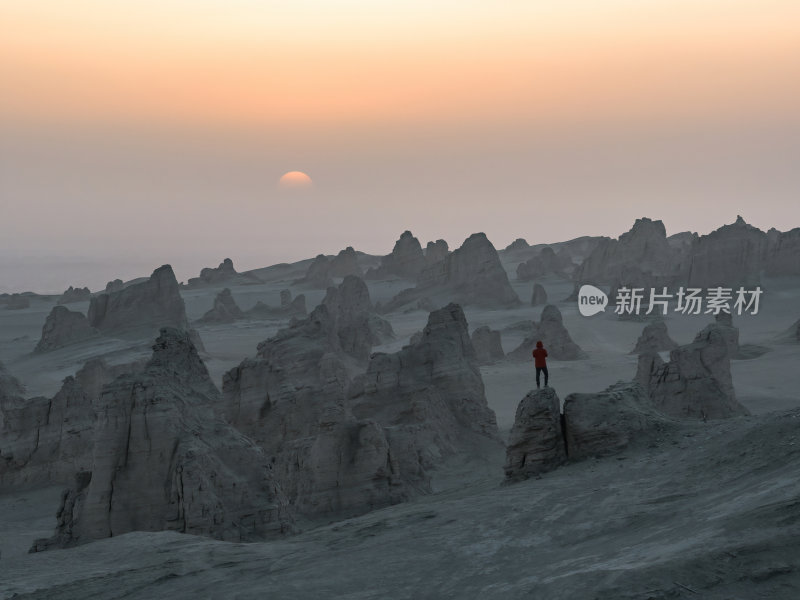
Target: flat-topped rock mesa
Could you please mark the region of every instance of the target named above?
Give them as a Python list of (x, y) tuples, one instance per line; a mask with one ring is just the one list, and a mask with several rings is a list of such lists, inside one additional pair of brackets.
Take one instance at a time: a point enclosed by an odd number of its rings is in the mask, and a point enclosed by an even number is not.
[(6, 300), (5, 305), (5, 310), (19, 310), (26, 309), (30, 307), (30, 298), (27, 296), (22, 294), (14, 293), (9, 296)]
[(779, 232), (773, 229), (767, 234), (773, 238), (768, 245), (765, 268), (765, 273), (770, 276), (795, 276), (800, 275), (800, 227), (784, 232)]
[(88, 314), (89, 324), (103, 333), (118, 333), (145, 330), (148, 335), (164, 326), (189, 329), (183, 300), (180, 295), (178, 282), (170, 265), (165, 265), (155, 270), (149, 279), (140, 283), (132, 284), (117, 292), (99, 294), (91, 299)]
[(493, 364), (505, 358), (505, 353), (502, 347), (501, 332), (491, 329), (487, 326), (483, 326), (475, 329), (472, 334), (471, 339), (473, 347), (476, 353), (476, 357), (479, 365), (486, 365)]
[(531, 306), (542, 306), (547, 304), (548, 297), (545, 288), (539, 283), (535, 283), (532, 289)]
[(572, 339), (563, 323), (563, 318), (559, 309), (554, 305), (546, 305), (542, 310), (540, 322), (530, 322), (531, 331), (527, 335), (519, 346), (508, 354), (509, 358), (516, 361), (529, 361), (533, 359), (531, 353), (536, 346), (537, 341), (542, 341), (544, 346), (548, 353), (548, 359), (555, 360), (577, 360), (586, 358), (586, 354)]
[(215, 297), (212, 309), (206, 312), (200, 320), (200, 322), (207, 323), (231, 323), (244, 317), (244, 313), (238, 306), (235, 301), (229, 288), (224, 288)]
[(768, 238), (766, 233), (744, 221), (740, 215), (733, 224), (723, 226), (707, 235), (700, 236), (692, 249), (687, 278), (687, 282), (690, 287), (706, 288), (720, 286), (726, 287), (753, 286), (760, 282), (760, 273), (764, 267), (768, 249)]
[(551, 387), (530, 391), (519, 403), (506, 451), (505, 480), (510, 483), (552, 471), (567, 462), (616, 454), (635, 441), (645, 442), (650, 438), (659, 436), (667, 429), (675, 426), (675, 422), (654, 409), (642, 387), (636, 382), (620, 382), (598, 393), (572, 393), (565, 398), (562, 413), (558, 396)]
[(436, 299), (439, 306), (445, 302), (450, 302), (487, 308), (512, 308), (520, 305), (520, 301), (509, 282), (507, 274), (500, 261), (496, 250), (484, 233), (476, 233), (467, 238), (461, 247), (447, 255), (444, 260), (427, 267), (420, 273), (416, 287), (402, 291), (385, 305), (380, 307), (380, 312), (389, 312), (417, 302), (422, 298)]
[(376, 314), (367, 286), (361, 278), (353, 275), (347, 275), (338, 287), (330, 287), (322, 302), (333, 319), (341, 350), (345, 353), (357, 359), (368, 359), (373, 346), (390, 341), (395, 337), (390, 323)]
[(58, 526), (53, 539), (36, 541), (33, 550), (71, 546), (134, 531), (176, 531), (236, 542), (260, 540), (281, 534), (291, 528), (292, 520), (286, 500), (273, 476), (269, 458), (250, 440), (215, 416), (215, 408), (220, 402), (220, 396), (187, 333), (173, 328), (163, 328), (153, 348), (153, 355), (142, 373), (121, 376), (105, 386), (95, 408), (97, 419), (94, 429), (94, 453), (90, 471), (81, 473), (75, 487), (62, 497)]
[(19, 388), (13, 389), (0, 403), (3, 420), (3, 434), (0, 438), (0, 489), (23, 489), (36, 485), (71, 485), (76, 472), (91, 468), (92, 461), (94, 414), (93, 403), (99, 396), (101, 388), (120, 374), (136, 371), (143, 366), (137, 363), (109, 366), (101, 359), (92, 359), (74, 375), (65, 379), (59, 392), (51, 399), (40, 397), (24, 399)]
[(75, 288), (71, 286), (66, 290), (62, 294), (58, 299), (56, 304), (60, 305), (77, 302), (90, 301), (92, 294), (88, 287), (80, 288)]
[(568, 461), (562, 428), (560, 401), (553, 388), (546, 387), (542, 389), (530, 391), (519, 403), (516, 411), (514, 423), (510, 432), (506, 450), (506, 459), (504, 469), (507, 481), (517, 481), (555, 469)]
[(427, 492), (430, 488), (430, 474), (447, 456), (467, 451), (485, 441), (500, 444), (494, 412), (488, 406), (475, 351), (470, 340), (466, 319), (460, 306), (451, 304), (431, 313), (418, 341), (392, 354), (375, 353), (371, 358), (366, 373), (354, 379), (350, 393), (353, 414), (359, 419), (373, 419), (384, 427), (390, 450), (399, 468), (399, 477), (418, 491)]
[(89, 324), (88, 320), (82, 312), (72, 311), (61, 305), (56, 305), (50, 312), (43, 326), (41, 337), (35, 348), (34, 352), (40, 353), (60, 348), (98, 336), (99, 332)]
[(670, 360), (666, 363), (656, 353), (642, 353), (639, 357), (636, 379), (643, 387), (653, 407), (666, 415), (681, 418), (717, 419), (750, 414), (736, 399), (730, 369), (731, 352), (729, 344), (730, 327), (713, 322), (697, 334), (693, 342), (670, 351)]
[(666, 323), (662, 320), (647, 323), (638, 339), (634, 348), (630, 354), (640, 354), (650, 352), (654, 352), (671, 351), (679, 346), (669, 335)]
[(529, 281), (541, 278), (550, 275), (557, 275), (566, 276), (570, 274), (575, 267), (570, 254), (566, 248), (560, 248), (557, 253), (551, 246), (544, 246), (535, 254), (526, 261), (518, 265), (516, 271), (517, 279), (523, 281)]
[(306, 298), (304, 294), (300, 294), (293, 299), (289, 289), (280, 290), (280, 306), (271, 306), (261, 301), (259, 301), (251, 308), (244, 312), (246, 317), (256, 319), (263, 319), (293, 317), (304, 317), (308, 314), (306, 306)]
[[(426, 265), (426, 259), (419, 241), (410, 231), (404, 231), (396, 242), (391, 253), (382, 257), (379, 267), (368, 270), (365, 277), (369, 279), (382, 279), (390, 277), (397, 277), (414, 281)], [(436, 252), (441, 251), (437, 248)]]

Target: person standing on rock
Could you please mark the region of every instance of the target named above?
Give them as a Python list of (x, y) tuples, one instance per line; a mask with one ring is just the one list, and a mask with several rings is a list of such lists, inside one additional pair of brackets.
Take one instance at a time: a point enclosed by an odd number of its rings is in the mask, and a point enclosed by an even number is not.
[(543, 371), (544, 374), (544, 383), (545, 387), (548, 387), (549, 376), (546, 361), (548, 354), (541, 341), (536, 341), (536, 347), (532, 352), (536, 374), (536, 379), (537, 389), (540, 388), (540, 376)]

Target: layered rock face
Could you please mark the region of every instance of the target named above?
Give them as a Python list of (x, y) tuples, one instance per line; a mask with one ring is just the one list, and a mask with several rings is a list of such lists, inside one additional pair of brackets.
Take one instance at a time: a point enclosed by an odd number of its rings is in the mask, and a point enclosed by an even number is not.
[(760, 272), (764, 265), (768, 247), (768, 241), (766, 233), (748, 224), (739, 216), (734, 224), (724, 226), (707, 235), (701, 236), (693, 246), (688, 275), (688, 286), (705, 288), (719, 286), (730, 287), (758, 285), (760, 278)]
[(462, 246), (446, 256), (444, 260), (427, 267), (419, 275), (417, 286), (403, 291), (390, 301), (382, 310), (388, 312), (418, 301), (425, 297), (435, 297), (465, 305), (471, 305), (489, 308), (511, 308), (519, 305), (520, 301), (510, 284), (494, 247), (483, 233), (476, 233), (469, 237)]
[(206, 267), (201, 270), (199, 277), (188, 279), (188, 286), (212, 285), (227, 282), (235, 278), (238, 274), (234, 267), (232, 260), (230, 258), (226, 258), (219, 264), (217, 268)]
[(351, 382), (344, 359), (333, 303), (321, 304), (304, 321), (298, 321), (259, 346), (258, 355), (226, 374), (223, 384), (226, 418), (255, 440), (274, 458), (275, 472), (295, 509), (306, 515), (357, 513), (404, 500), (414, 494), (429, 490), (429, 470), (450, 453), (467, 446), (471, 431), (479, 435), (496, 435), (493, 413), (486, 406), (482, 384), (462, 312), (458, 307), (433, 313), (419, 341), (394, 355), (374, 354), (365, 373)]
[(545, 289), (540, 283), (535, 283), (532, 290), (531, 306), (542, 306), (547, 304), (547, 294)]
[(550, 246), (545, 246), (536, 254), (525, 262), (519, 264), (516, 271), (517, 279), (524, 281), (529, 281), (550, 275), (564, 275), (568, 273), (573, 266), (572, 259), (569, 253), (566, 249), (560, 249), (557, 254)]
[(520, 345), (507, 355), (513, 360), (522, 361), (531, 360), (531, 352), (536, 346), (536, 341), (542, 341), (550, 359), (557, 360), (577, 360), (586, 358), (586, 354), (572, 339), (563, 323), (563, 318), (559, 309), (554, 305), (548, 305), (543, 308), (539, 323), (532, 322), (532, 328)]
[(90, 473), (83, 475), (77, 487), (63, 497), (58, 528), (53, 538), (36, 542), (34, 549), (69, 546), (134, 531), (172, 530), (232, 541), (252, 541), (284, 532), (292, 525), (286, 501), (274, 479), (268, 457), (245, 436), (215, 417), (215, 406), (220, 403), (219, 392), (213, 384), (188, 335), (176, 329), (164, 328), (156, 341), (152, 357), (142, 373), (119, 377), (105, 387), (95, 406), (94, 449)]
[(99, 294), (91, 300), (88, 313), (89, 324), (103, 333), (123, 333), (140, 331), (149, 334), (165, 326), (188, 329), (188, 321), (186, 316), (184, 303), (180, 295), (178, 283), (170, 265), (165, 265), (155, 270), (147, 281), (131, 285), (117, 292)]
[(645, 326), (631, 354), (640, 354), (650, 352), (670, 351), (678, 347), (678, 344), (670, 338), (665, 321), (655, 321)]
[(505, 474), (507, 481), (517, 481), (549, 471), (565, 463), (567, 458), (561, 419), (560, 401), (553, 388), (546, 388), (529, 392), (520, 402), (517, 408), (514, 424), (510, 433), (506, 451)]
[(89, 301), (91, 298), (91, 293), (88, 287), (80, 288), (73, 288), (71, 285), (59, 298), (56, 303), (60, 305), (84, 301)]
[(347, 248), (339, 252), (338, 255), (331, 260), (327, 274), (331, 277), (343, 278), (349, 275), (361, 277), (363, 274), (360, 266), (358, 265), (356, 252), (353, 248), (348, 246)]
[[(368, 270), (366, 277), (372, 279), (379, 279), (393, 276), (411, 280), (415, 280), (426, 265), (426, 259), (419, 241), (410, 231), (404, 231), (396, 242), (391, 253), (383, 257), (379, 268)], [(433, 252), (441, 252), (438, 248)], [(446, 252), (446, 242), (444, 246)]]
[(670, 421), (654, 409), (642, 387), (636, 383), (617, 383), (600, 393), (571, 394), (566, 397), (564, 403), (564, 415), (566, 446), (569, 458), (575, 460), (595, 456), (604, 456), (618, 452), (626, 447), (635, 439), (644, 435), (650, 431), (656, 431), (667, 426)]
[(636, 379), (643, 387), (654, 407), (661, 412), (674, 417), (713, 419), (750, 414), (736, 399), (730, 371), (730, 351), (728, 339), (729, 334), (728, 327), (715, 323), (708, 326), (698, 334), (693, 342), (671, 351), (669, 362), (665, 362), (655, 353), (640, 354)]
[(94, 414), (93, 403), (99, 396), (101, 387), (123, 373), (136, 371), (140, 367), (137, 363), (110, 367), (101, 359), (92, 359), (72, 377), (67, 377), (58, 393), (51, 399), (40, 397), (25, 400), (19, 387), (0, 402), (3, 419), (3, 434), (0, 438), (0, 487), (18, 489), (34, 485), (70, 484), (76, 472), (92, 468), (92, 459)]
[(774, 242), (770, 243), (766, 259), (765, 270), (766, 274), (773, 276), (787, 276), (800, 275), (800, 228), (796, 228), (785, 232), (776, 232)]
[(471, 337), (472, 344), (475, 350), (477, 359), (479, 365), (487, 365), (492, 364), (505, 358), (505, 354), (501, 342), (501, 332), (490, 329), (487, 325), (474, 330)]
[(201, 319), (202, 322), (209, 323), (231, 323), (244, 317), (244, 314), (236, 303), (229, 288), (225, 288), (216, 295), (212, 309), (205, 313)]
[(333, 319), (339, 342), (339, 346), (343, 352), (358, 359), (368, 359), (372, 346), (394, 339), (394, 333), (389, 322), (376, 314), (370, 298), (368, 288), (361, 278), (349, 274), (338, 287), (330, 287), (322, 303)]
[(71, 311), (62, 305), (57, 305), (51, 311), (44, 324), (41, 337), (34, 351), (39, 352), (44, 352), (56, 349), (97, 336), (99, 332), (89, 325), (88, 319), (81, 312)]

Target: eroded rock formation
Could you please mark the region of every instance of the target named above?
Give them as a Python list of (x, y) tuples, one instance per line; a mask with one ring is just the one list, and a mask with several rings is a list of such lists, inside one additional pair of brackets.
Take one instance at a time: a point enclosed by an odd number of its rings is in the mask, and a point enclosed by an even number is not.
[(514, 423), (510, 433), (506, 451), (505, 474), (507, 481), (515, 481), (538, 475), (556, 468), (566, 462), (567, 457), (562, 428), (560, 401), (553, 388), (546, 388), (529, 392), (520, 402), (517, 408)]
[(206, 323), (231, 323), (244, 317), (244, 314), (236, 303), (229, 288), (225, 288), (216, 295), (212, 309), (205, 313), (200, 320)]
[(91, 298), (91, 292), (88, 287), (80, 288), (75, 288), (71, 286), (57, 299), (57, 304), (61, 305), (65, 304), (85, 301), (89, 301)]
[(645, 326), (632, 351), (631, 354), (639, 354), (649, 352), (653, 352), (670, 351), (678, 347), (678, 344), (670, 338), (665, 321), (660, 320), (649, 323)]
[(505, 358), (505, 354), (501, 342), (501, 333), (486, 326), (482, 326), (474, 330), (471, 337), (472, 344), (475, 350), (477, 359), (479, 365), (485, 365), (492, 364)]
[(559, 309), (554, 305), (546, 305), (543, 309), (539, 323), (533, 322), (531, 330), (520, 345), (508, 354), (509, 358), (519, 361), (531, 360), (531, 352), (536, 346), (536, 341), (542, 341), (550, 359), (557, 360), (576, 360), (586, 358), (586, 354), (572, 339), (563, 323), (563, 318)]
[(34, 352), (44, 352), (56, 349), (92, 338), (99, 334), (97, 330), (90, 326), (88, 319), (81, 312), (72, 311), (61, 305), (57, 305), (50, 312), (43, 326), (41, 337)]

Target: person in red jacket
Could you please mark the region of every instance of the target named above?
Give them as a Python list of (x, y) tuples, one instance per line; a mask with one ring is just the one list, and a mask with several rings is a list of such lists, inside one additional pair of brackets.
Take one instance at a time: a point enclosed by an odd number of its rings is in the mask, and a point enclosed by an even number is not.
[(544, 383), (545, 387), (548, 387), (549, 374), (546, 362), (546, 358), (548, 355), (546, 349), (544, 349), (542, 341), (536, 341), (536, 347), (532, 352), (532, 354), (534, 361), (536, 373), (536, 379), (537, 389), (540, 388), (540, 374), (544, 372)]

